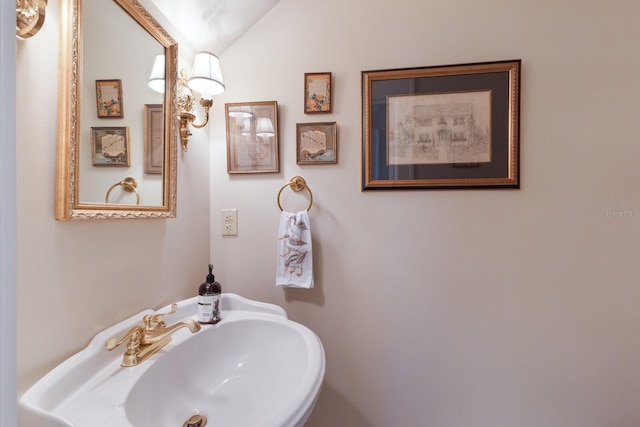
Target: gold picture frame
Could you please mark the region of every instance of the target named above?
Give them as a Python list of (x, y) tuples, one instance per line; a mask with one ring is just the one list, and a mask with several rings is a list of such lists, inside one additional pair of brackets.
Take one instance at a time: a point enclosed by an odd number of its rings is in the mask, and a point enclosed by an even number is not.
[(521, 60), (506, 61), (362, 72), (363, 120), (363, 151), (362, 190), (472, 188), (519, 188), (519, 132), (520, 76)]
[(110, 80), (96, 80), (96, 96), (97, 114), (98, 118), (123, 118), (124, 116), (122, 89), (122, 83), (120, 79), (114, 79)]
[(324, 122), (320, 123), (297, 123), (296, 126), (296, 161), (298, 165), (333, 164), (337, 164), (338, 152), (337, 127), (336, 122)]
[(91, 136), (92, 162), (93, 166), (113, 166), (126, 167), (130, 166), (130, 152), (129, 127), (91, 127)]
[(332, 76), (331, 72), (320, 72), (318, 73), (305, 73), (304, 78), (304, 114), (328, 113), (332, 113)]
[(164, 110), (162, 104), (145, 104), (144, 109), (144, 118), (145, 122), (144, 131), (144, 172), (148, 174), (162, 174), (164, 161)]
[(260, 102), (225, 103), (225, 112), (227, 147), (227, 173), (232, 174), (265, 173), (274, 173), (279, 172), (279, 145), (278, 122), (278, 106), (277, 101), (264, 101)]

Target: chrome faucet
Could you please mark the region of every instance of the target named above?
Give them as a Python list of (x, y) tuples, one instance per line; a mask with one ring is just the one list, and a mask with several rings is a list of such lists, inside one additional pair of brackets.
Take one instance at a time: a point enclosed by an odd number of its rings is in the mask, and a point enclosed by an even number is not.
[(171, 335), (176, 331), (183, 328), (187, 328), (192, 333), (198, 332), (201, 328), (199, 323), (192, 319), (167, 326), (164, 317), (177, 311), (177, 304), (173, 303), (169, 313), (158, 313), (151, 315), (144, 315), (143, 320), (144, 326), (134, 326), (119, 340), (115, 337), (109, 338), (105, 344), (105, 348), (110, 351), (127, 341), (126, 348), (121, 366), (128, 367), (139, 365), (151, 356), (168, 344), (172, 340)]

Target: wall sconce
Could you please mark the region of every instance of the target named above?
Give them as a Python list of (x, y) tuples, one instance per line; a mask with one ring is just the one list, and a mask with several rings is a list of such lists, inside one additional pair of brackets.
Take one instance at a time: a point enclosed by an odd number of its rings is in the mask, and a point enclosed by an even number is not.
[[(189, 125), (198, 129), (206, 126), (209, 119), (209, 110), (213, 103), (212, 96), (222, 94), (225, 89), (222, 77), (218, 56), (208, 52), (198, 52), (195, 57), (191, 75), (188, 79), (182, 72), (178, 79), (177, 85), (178, 113), (180, 120), (180, 135), (183, 151), (187, 152), (188, 137), (192, 135), (189, 129)], [(157, 92), (164, 93), (164, 55), (157, 55), (149, 80), (149, 86)], [(199, 124), (193, 123), (196, 117), (194, 113), (193, 91), (200, 93), (200, 104), (204, 110), (203, 122)]]
[(187, 81), (187, 85), (189, 89), (201, 94), (200, 103), (204, 110), (204, 116), (202, 124), (194, 124), (195, 116), (192, 109), (183, 109), (179, 111), (180, 123), (180, 134), (183, 150), (187, 152), (188, 137), (192, 134), (187, 126), (191, 125), (195, 128), (203, 128), (208, 123), (209, 117), (209, 110), (213, 103), (212, 96), (222, 94), (225, 89), (222, 77), (219, 60), (217, 56), (208, 52), (198, 52), (196, 55), (191, 75)]

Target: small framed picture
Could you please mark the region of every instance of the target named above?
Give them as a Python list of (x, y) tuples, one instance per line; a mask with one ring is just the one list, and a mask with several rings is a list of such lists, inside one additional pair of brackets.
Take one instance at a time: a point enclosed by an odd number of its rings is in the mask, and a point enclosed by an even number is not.
[(130, 166), (130, 154), (129, 131), (128, 127), (91, 127), (92, 164), (95, 166)]
[(96, 91), (97, 113), (98, 118), (124, 118), (123, 110), (122, 87), (121, 80), (117, 79), (115, 80), (96, 80)]
[(276, 101), (229, 103), (225, 105), (227, 148), (227, 173), (232, 174), (265, 173), (279, 172), (278, 106)]
[(330, 72), (324, 72), (320, 73), (305, 73), (304, 108), (304, 114), (325, 113), (330, 113), (332, 110), (332, 94), (331, 83), (332, 77)]
[(320, 164), (333, 164), (337, 163), (338, 144), (337, 137), (337, 127), (335, 122), (326, 122), (322, 123), (296, 123), (297, 133), (297, 164), (301, 165)]
[(144, 113), (145, 126), (144, 127), (144, 172), (148, 174), (161, 174), (163, 170), (164, 156), (164, 112), (162, 104), (145, 104)]

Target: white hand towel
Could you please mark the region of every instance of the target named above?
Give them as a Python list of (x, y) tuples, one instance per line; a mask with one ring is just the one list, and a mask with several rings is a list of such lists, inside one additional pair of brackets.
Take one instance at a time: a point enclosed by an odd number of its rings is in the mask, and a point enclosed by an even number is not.
[(314, 285), (313, 274), (312, 247), (310, 226), (308, 213), (306, 210), (295, 213), (283, 211), (281, 217), (278, 238), (278, 253), (276, 279), (276, 286), (306, 288), (312, 288)]

